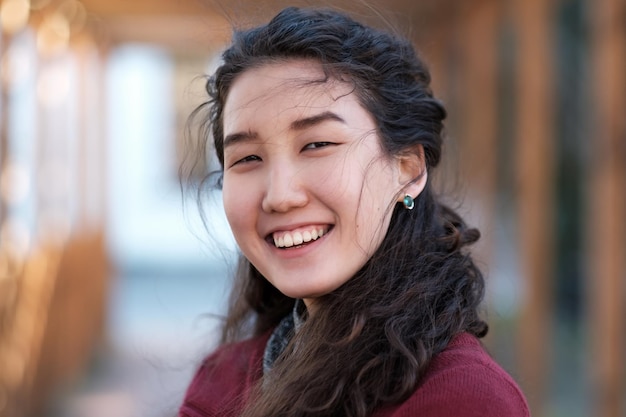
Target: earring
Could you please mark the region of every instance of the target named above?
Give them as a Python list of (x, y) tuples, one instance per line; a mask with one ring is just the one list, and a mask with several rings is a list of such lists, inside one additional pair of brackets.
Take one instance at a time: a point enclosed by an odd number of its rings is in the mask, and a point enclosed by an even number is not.
[(404, 207), (409, 210), (412, 210), (414, 207), (415, 206), (413, 197), (411, 195), (407, 194), (406, 194), (403, 200)]

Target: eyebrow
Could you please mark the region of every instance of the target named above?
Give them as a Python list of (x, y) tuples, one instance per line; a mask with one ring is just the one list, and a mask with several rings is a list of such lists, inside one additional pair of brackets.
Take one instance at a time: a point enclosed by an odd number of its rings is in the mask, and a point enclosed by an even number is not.
[(345, 123), (345, 120), (339, 116), (335, 113), (328, 111), (316, 115), (298, 120), (291, 123), (290, 128), (292, 130), (304, 130), (324, 122), (329, 121), (335, 121)]
[[(316, 115), (296, 120), (291, 123), (289, 129), (293, 131), (301, 131), (322, 123), (330, 121), (340, 122), (345, 124), (345, 120), (335, 113), (328, 111)], [(259, 138), (256, 132), (250, 131), (240, 132), (227, 135), (224, 139), (224, 148), (225, 148), (239, 142), (245, 142)]]
[(239, 142), (244, 142), (252, 140), (258, 138), (258, 135), (254, 132), (249, 131), (245, 132), (240, 132), (227, 135), (224, 139), (223, 146), (225, 148)]

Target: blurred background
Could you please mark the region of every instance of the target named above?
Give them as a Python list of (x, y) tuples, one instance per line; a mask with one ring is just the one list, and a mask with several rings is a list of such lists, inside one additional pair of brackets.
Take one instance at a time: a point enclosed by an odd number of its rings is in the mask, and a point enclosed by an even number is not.
[[(181, 193), (177, 171), (184, 159), (186, 117), (203, 99), (203, 75), (211, 72), (229, 38), (232, 25), (244, 26), (264, 20), (288, 4), (327, 5), (331, 2), (164, 0), (0, 0), (0, 417), (174, 416), (197, 362), (215, 345), (219, 314), (224, 308), (234, 247), (215, 191), (206, 194), (209, 231), (202, 225), (192, 192)], [(412, 38), (431, 68), (435, 92), (449, 108), (447, 158), (437, 180), (471, 224), (480, 228), (484, 236), (474, 251), (489, 280), (485, 309), (492, 329), (485, 345), (524, 388), (534, 416), (626, 417), (625, 309), (626, 197), (626, 0), (402, 0), (336, 1), (331, 3), (376, 26), (393, 27)], [(215, 167), (209, 156), (195, 177)]]

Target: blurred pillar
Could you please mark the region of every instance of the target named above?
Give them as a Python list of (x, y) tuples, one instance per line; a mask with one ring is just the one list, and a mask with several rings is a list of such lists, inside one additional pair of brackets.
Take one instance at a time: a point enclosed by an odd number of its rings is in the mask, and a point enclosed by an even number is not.
[(100, 232), (103, 227), (106, 202), (105, 164), (106, 152), (105, 112), (106, 104), (104, 99), (105, 87), (105, 81), (103, 77), (104, 58), (91, 35), (83, 32), (74, 43), (74, 49), (78, 62), (78, 93), (79, 107), (78, 128), (79, 138), (78, 145), (79, 157), (77, 162), (80, 179), (77, 185), (78, 202), (77, 229), (84, 233)]
[[(72, 249), (76, 254), (69, 267), (80, 271), (75, 274), (83, 277), (90, 275), (90, 285), (84, 287), (83, 306), (79, 308), (81, 300), (75, 299), (75, 310), (91, 308), (91, 317), (83, 321), (84, 339), (83, 355), (88, 356), (96, 345), (103, 340), (105, 336), (107, 301), (110, 274), (106, 247), (105, 224), (105, 209), (107, 205), (106, 162), (106, 129), (105, 72), (105, 57), (91, 33), (84, 32), (76, 38), (75, 51), (79, 59), (79, 101), (82, 105), (79, 124), (81, 157), (78, 162), (83, 179), (78, 188), (80, 196), (80, 208), (78, 218), (78, 228), (81, 233), (80, 239), (74, 242), (75, 248), (70, 245), (66, 248), (68, 255)], [(77, 366), (85, 366), (86, 361)], [(79, 278), (75, 286), (79, 286)]]
[(555, 206), (554, 177), (554, 84), (553, 35), (550, 30), (553, 26), (553, 2), (542, 0), (513, 0), (513, 14), (517, 43), (516, 62), (516, 176), (519, 217), (520, 262), (525, 282), (519, 333), (520, 338), (519, 351), (521, 382), (528, 398), (533, 415), (537, 417), (545, 415), (546, 394), (550, 365), (552, 295), (554, 244), (554, 210)]
[[(444, 18), (449, 19), (452, 12), (447, 9), (443, 13), (447, 13), (444, 17), (437, 15), (427, 17), (434, 24), (420, 26), (414, 34), (415, 45), (423, 58), (429, 70), (431, 77), (431, 88), (435, 97), (442, 101), (448, 112), (452, 112), (452, 106), (455, 100), (455, 83), (456, 77), (451, 70), (454, 66), (451, 58), (455, 49), (454, 44), (456, 40), (449, 26), (435, 23)], [(451, 138), (450, 132), (455, 131), (454, 118), (445, 120), (446, 134), (445, 140), (448, 146), (444, 151), (445, 155), (442, 159), (441, 165), (432, 179), (436, 185), (436, 189), (440, 190), (445, 186), (446, 174), (457, 169), (457, 162), (449, 145)], [(412, 18), (416, 20), (424, 17), (417, 15)]]
[(624, 232), (626, 177), (626, 126), (624, 114), (626, 103), (626, 3), (622, 0), (587, 0), (586, 5), (590, 19), (592, 100), (592, 122), (587, 150), (591, 153), (588, 176), (587, 237), (589, 262), (587, 289), (589, 309), (588, 324), (590, 328), (590, 352), (589, 369), (592, 385), (592, 409), (590, 414), (599, 417), (618, 417), (624, 415), (625, 371), (624, 353), (626, 349), (624, 338), (625, 265), (626, 243)]
[[(94, 122), (92, 115), (92, 101), (90, 85), (90, 58), (89, 54), (91, 48), (88, 40), (78, 43), (74, 47), (78, 65), (78, 102), (79, 106), (78, 113), (78, 131), (79, 135), (78, 146), (77, 172), (79, 177), (76, 191), (77, 197), (77, 217), (76, 221), (78, 230), (84, 231), (89, 228), (89, 207), (88, 205), (90, 193), (94, 184), (89, 184), (93, 177), (91, 174), (90, 165), (94, 163), (90, 153), (90, 139), (92, 138), (91, 131), (94, 127), (90, 125)], [(97, 125), (94, 130), (97, 130)]]
[(415, 45), (424, 58), (431, 75), (431, 87), (435, 96), (439, 99), (447, 102), (450, 95), (450, 86), (451, 82), (448, 71), (448, 55), (451, 48), (450, 30), (444, 25), (431, 25), (426, 30), (419, 28), (423, 31), (414, 35)]
[[(0, 174), (6, 166), (9, 146), (8, 143), (9, 139), (8, 138), (9, 133), (8, 128), (9, 108), (8, 91), (9, 88), (7, 75), (4, 73), (5, 69), (5, 63), (6, 55), (10, 41), (11, 41), (10, 37), (0, 30)], [(0, 195), (0, 226), (3, 224), (6, 217), (7, 208), (4, 199)]]
[(497, 141), (498, 119), (497, 89), (498, 85), (498, 36), (502, 1), (483, 1), (478, 3), (460, 2), (459, 18), (460, 66), (463, 70), (458, 74), (461, 78), (459, 99), (460, 103), (460, 164), (464, 178), (470, 178), (466, 184), (471, 187), (470, 213), (469, 224), (480, 229), (483, 235), (478, 243), (476, 254), (482, 263), (490, 265), (492, 260), (495, 208), (496, 201), (498, 141)]

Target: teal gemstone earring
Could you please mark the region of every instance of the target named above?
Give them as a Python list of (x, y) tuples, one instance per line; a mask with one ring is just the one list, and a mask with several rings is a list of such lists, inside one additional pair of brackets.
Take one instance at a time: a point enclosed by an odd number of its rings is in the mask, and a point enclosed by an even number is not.
[(406, 194), (403, 200), (403, 203), (406, 209), (411, 210), (414, 208), (415, 204), (414, 205), (414, 200), (412, 196), (408, 194)]

